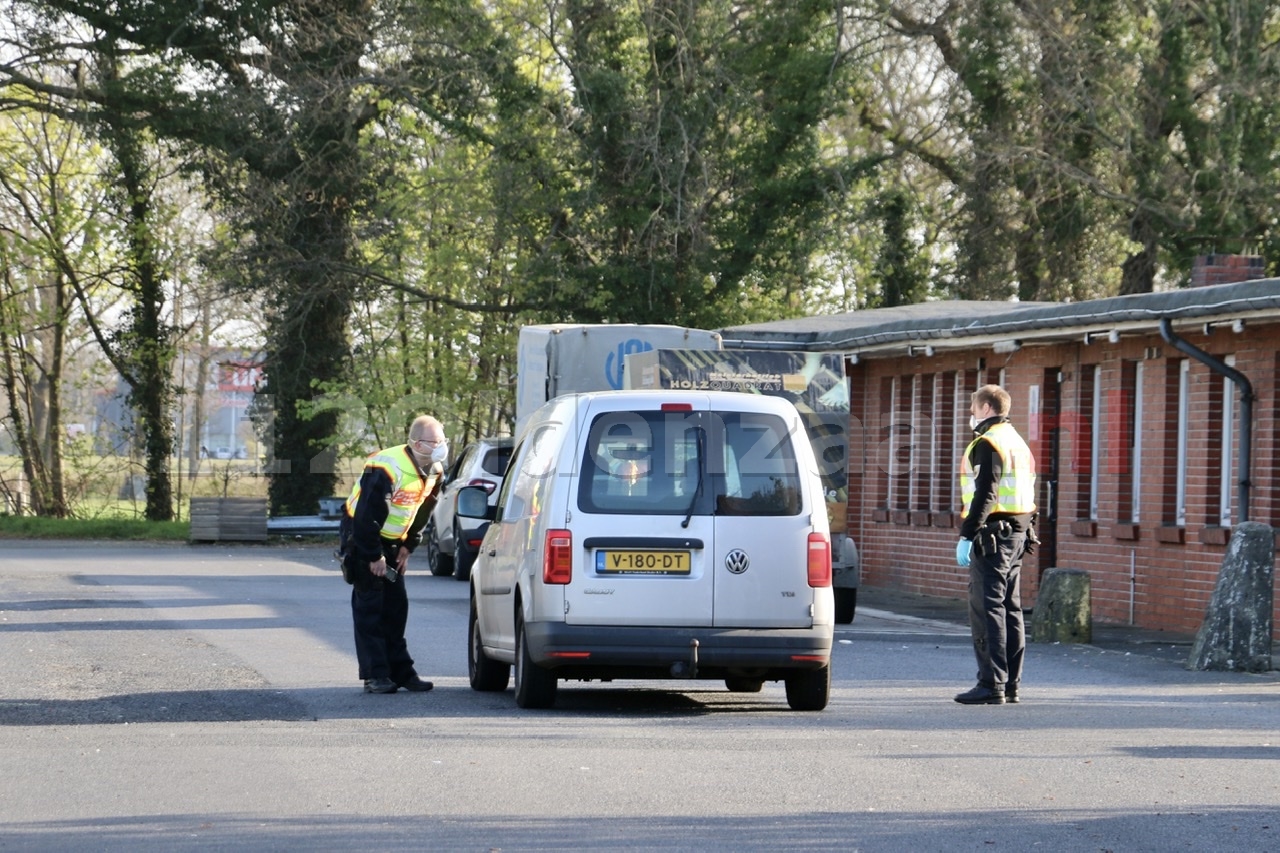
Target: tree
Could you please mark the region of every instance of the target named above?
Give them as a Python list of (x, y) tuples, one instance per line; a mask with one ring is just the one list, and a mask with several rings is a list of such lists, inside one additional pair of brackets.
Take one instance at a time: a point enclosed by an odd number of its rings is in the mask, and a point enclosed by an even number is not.
[(928, 291), (926, 273), (921, 254), (912, 236), (913, 224), (909, 196), (901, 187), (892, 187), (883, 192), (876, 207), (878, 216), (883, 225), (883, 237), (875, 267), (882, 289), (878, 299), (869, 300), (869, 307), (895, 307), (924, 301)]
[(9, 416), (7, 420), (29, 485), (33, 510), (37, 515), (62, 518), (72, 513), (64, 475), (64, 455), (67, 436), (62, 410), (62, 387), (70, 337), (75, 329), (73, 309), (75, 281), (86, 294), (99, 288), (92, 282), (102, 265), (102, 215), (106, 207), (105, 192), (96, 179), (96, 167), (88, 165), (95, 155), (74, 125), (37, 111), (10, 111), (0, 124), (0, 368)]
[(819, 227), (845, 187), (879, 158), (822, 158), (817, 129), (836, 112), (846, 79), (839, 8), (814, 0), (756, 3), (749, 8), (723, 1), (693, 4), (668, 0), (637, 5), (610, 0), (564, 0), (547, 4), (542, 19), (522, 21), (534, 61), (557, 121), (544, 148), (519, 155), (538, 158), (530, 172), (547, 188), (540, 257), (529, 273), (546, 315), (560, 320), (662, 322), (711, 327), (794, 309), (807, 283)]
[[(959, 191), (961, 218), (955, 231), (961, 269), (953, 290), (962, 297), (1041, 299), (1079, 298), (1151, 290), (1162, 275), (1170, 282), (1184, 281), (1194, 255), (1207, 250), (1241, 250), (1265, 241), (1275, 226), (1268, 211), (1276, 190), (1276, 100), (1265, 94), (1280, 83), (1274, 44), (1280, 11), (1263, 0), (1207, 5), (1175, 0), (1076, 0), (1070, 3), (963, 0), (942, 5), (882, 3), (882, 19), (889, 43), (896, 36), (931, 45), (946, 82), (935, 87), (943, 96), (907, 117), (893, 116), (882, 102), (864, 107), (865, 125), (884, 132), (888, 141), (946, 175)], [(956, 144), (937, 145), (910, 131), (929, 125), (942, 103), (947, 110), (946, 128), (960, 131)]]

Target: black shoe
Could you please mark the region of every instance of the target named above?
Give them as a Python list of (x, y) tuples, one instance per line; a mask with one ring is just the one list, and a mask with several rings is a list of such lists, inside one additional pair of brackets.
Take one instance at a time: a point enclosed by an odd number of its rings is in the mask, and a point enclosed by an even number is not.
[(972, 705), (989, 704), (996, 705), (1006, 703), (1006, 697), (1003, 690), (989, 687), (979, 684), (970, 690), (959, 694), (954, 697), (957, 703)]
[(388, 694), (396, 692), (398, 688), (397, 684), (387, 677), (367, 679), (364, 682), (364, 691), (367, 693)]
[(1010, 684), (1012, 685), (1006, 685), (1005, 692), (1005, 699), (1006, 703), (1013, 704), (1019, 703), (1018, 686)]
[(422, 680), (416, 673), (407, 679), (397, 682), (398, 686), (410, 692), (427, 692), (433, 689), (433, 682)]

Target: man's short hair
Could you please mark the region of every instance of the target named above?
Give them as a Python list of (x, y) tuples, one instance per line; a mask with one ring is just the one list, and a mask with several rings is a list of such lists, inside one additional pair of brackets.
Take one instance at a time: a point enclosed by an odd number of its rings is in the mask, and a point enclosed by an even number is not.
[(989, 384), (978, 388), (972, 395), (972, 402), (979, 405), (988, 405), (999, 416), (1008, 417), (1011, 411), (1011, 398), (1008, 392), (999, 385)]
[(443, 432), (443, 425), (435, 417), (428, 415), (419, 415), (411, 424), (408, 435), (408, 439), (410, 443), (421, 440), (430, 426), (438, 426)]

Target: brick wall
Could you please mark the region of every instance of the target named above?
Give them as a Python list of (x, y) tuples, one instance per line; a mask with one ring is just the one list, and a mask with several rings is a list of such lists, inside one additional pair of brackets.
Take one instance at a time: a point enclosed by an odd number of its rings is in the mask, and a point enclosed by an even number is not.
[(1232, 254), (1198, 255), (1193, 262), (1191, 286), (1196, 287), (1239, 282), (1266, 278), (1263, 258), (1258, 256), (1249, 256)]
[[(1095, 619), (1156, 629), (1192, 632), (1199, 628), (1229, 540), (1230, 526), (1222, 524), (1223, 410), (1231, 402), (1233, 436), (1227, 485), (1233, 522), (1238, 522), (1239, 393), (1206, 365), (1182, 355), (1154, 334), (1045, 346), (1027, 345), (1009, 355), (996, 355), (989, 349), (943, 350), (931, 357), (866, 358), (847, 367), (852, 380), (849, 529), (859, 542), (865, 584), (962, 599), (966, 595), (968, 573), (954, 565), (954, 549), (959, 521), (954, 468), (968, 438), (968, 394), (982, 382), (1001, 381), (1013, 397), (1012, 421), (1035, 452), (1041, 479), (1039, 503), (1044, 511), (1057, 436), (1057, 522), (1041, 536), (1056, 546), (1056, 566), (1089, 570)], [(1280, 527), (1278, 420), (1280, 416), (1280, 359), (1274, 344), (1280, 324), (1251, 322), (1238, 334), (1228, 324), (1178, 333), (1192, 344), (1221, 359), (1231, 356), (1255, 390), (1249, 519)], [(1186, 449), (1182, 513), (1178, 501), (1178, 431), (1182, 361), (1187, 361)], [(1034, 607), (1043, 556), (1029, 559), (1023, 575), (1024, 602)], [(1062, 410), (1055, 420), (1046, 406), (1057, 396)], [(1094, 431), (1099, 449), (1096, 476), (1092, 464)], [(1033, 398), (1042, 401), (1038, 412), (1028, 410)], [(1099, 388), (1093, 394), (1094, 365)], [(1089, 500), (1096, 480), (1096, 502)]]

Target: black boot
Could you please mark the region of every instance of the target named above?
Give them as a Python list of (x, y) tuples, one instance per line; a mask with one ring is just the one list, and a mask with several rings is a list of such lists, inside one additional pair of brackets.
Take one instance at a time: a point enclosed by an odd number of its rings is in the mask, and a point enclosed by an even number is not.
[(1004, 704), (1006, 700), (1004, 691), (1002, 686), (993, 687), (979, 684), (970, 690), (959, 694), (954, 697), (957, 703), (972, 705), (990, 704), (994, 705)]

